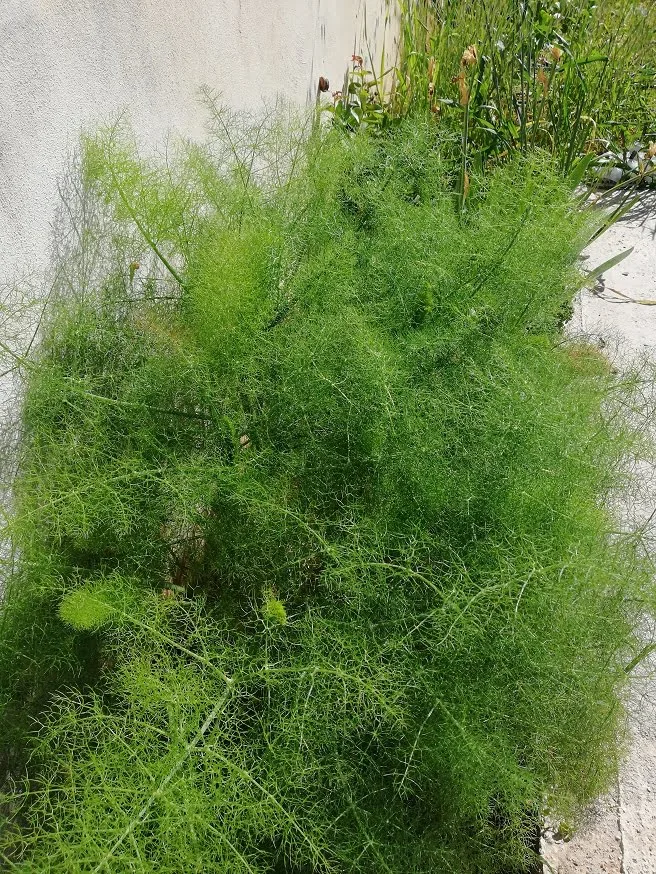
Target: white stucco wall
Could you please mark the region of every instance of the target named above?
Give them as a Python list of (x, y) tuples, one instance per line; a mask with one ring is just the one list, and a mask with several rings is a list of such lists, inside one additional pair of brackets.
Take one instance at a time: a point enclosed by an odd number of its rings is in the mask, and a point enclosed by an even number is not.
[[(127, 106), (137, 135), (146, 146), (159, 144), (169, 129), (191, 136), (202, 136), (205, 114), (195, 95), (203, 83), (222, 92), (228, 104), (247, 109), (279, 94), (300, 103), (314, 100), (319, 75), (329, 77), (332, 87), (339, 87), (353, 50), (362, 46), (365, 18), (365, 0), (0, 0), (0, 285), (25, 270), (41, 267), (47, 253), (51, 221), (57, 200), (57, 180), (82, 128), (114, 117)], [(366, 6), (367, 34), (376, 57), (385, 39), (388, 49), (393, 41), (385, 34), (386, 0), (369, 0)]]

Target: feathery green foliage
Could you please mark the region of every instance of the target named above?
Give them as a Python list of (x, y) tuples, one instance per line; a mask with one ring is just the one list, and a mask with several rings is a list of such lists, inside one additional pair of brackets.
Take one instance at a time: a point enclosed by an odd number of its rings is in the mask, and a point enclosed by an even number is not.
[(443, 144), (431, 127), (411, 120), (374, 140), (236, 120), (211, 102), (213, 135), (207, 147), (181, 147), (165, 166), (140, 160), (121, 126), (87, 140), (67, 204), (56, 292), (44, 317), (40, 342), (27, 358), (19, 465), (9, 526), (14, 558), (0, 626), (1, 734), (10, 771), (25, 768), (26, 780), (6, 795), (2, 853), (13, 870), (28, 872), (244, 872), (298, 874), (325, 872), (521, 872), (531, 862), (535, 821), (546, 802), (568, 812), (603, 787), (613, 769), (622, 717), (623, 668), (641, 647), (632, 630), (651, 592), (632, 537), (617, 535), (604, 501), (626, 474), (623, 458), (640, 442), (624, 416), (633, 391), (589, 345), (564, 341), (559, 328), (576, 286), (575, 259), (590, 228), (543, 156), (517, 160), (473, 188), (467, 215), (455, 211)]

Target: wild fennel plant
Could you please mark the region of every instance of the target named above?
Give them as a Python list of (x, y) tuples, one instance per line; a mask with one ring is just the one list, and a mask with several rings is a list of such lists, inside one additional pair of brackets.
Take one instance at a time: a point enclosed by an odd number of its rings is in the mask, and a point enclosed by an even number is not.
[(0, 686), (5, 773), (3, 859), (12, 870), (38, 872), (395, 872), (521, 872), (533, 860), (532, 835), (544, 803), (567, 813), (605, 786), (617, 757), (626, 666), (637, 655), (636, 618), (653, 596), (633, 536), (618, 536), (603, 501), (626, 477), (624, 457), (640, 451), (640, 438), (625, 421), (635, 385), (616, 376), (593, 347), (563, 340), (558, 323), (575, 290), (574, 260), (591, 229), (544, 157), (517, 160), (488, 177), (464, 217), (454, 210), (441, 141), (431, 126), (411, 120), (374, 139), (233, 118), (210, 99), (213, 135), (206, 147), (180, 146), (165, 166), (140, 159), (122, 125), (86, 139), (60, 222), (57, 278), (36, 344), (21, 362), (24, 384), (18, 467), (7, 531), (13, 547), (0, 628)]

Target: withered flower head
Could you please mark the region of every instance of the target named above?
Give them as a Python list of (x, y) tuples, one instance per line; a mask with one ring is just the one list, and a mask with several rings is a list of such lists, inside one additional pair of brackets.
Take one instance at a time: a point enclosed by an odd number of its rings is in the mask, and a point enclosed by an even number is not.
[(466, 106), (469, 102), (470, 93), (465, 78), (464, 72), (462, 72), (451, 80), (458, 85), (459, 95), (459, 101), (461, 106)]
[(461, 60), (461, 65), (465, 67), (472, 66), (477, 63), (478, 57), (477, 49), (475, 45), (470, 45), (464, 50)]
[(552, 45), (550, 49), (550, 54), (552, 59), (557, 63), (559, 62), (563, 55), (563, 51), (556, 45)]

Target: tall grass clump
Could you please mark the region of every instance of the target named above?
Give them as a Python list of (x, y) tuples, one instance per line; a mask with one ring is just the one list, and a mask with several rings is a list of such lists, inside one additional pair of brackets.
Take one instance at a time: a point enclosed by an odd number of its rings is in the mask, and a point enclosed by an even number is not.
[[(637, 139), (645, 143), (656, 136), (656, 13), (655, 1), (602, 0), (598, 2), (527, 0), (405, 0), (401, 3), (402, 49), (393, 104), (396, 112), (405, 112), (410, 105), (441, 116), (449, 126), (469, 129), (465, 147), (472, 165), (483, 166), (491, 160), (538, 146), (554, 154), (561, 169), (568, 173), (581, 155), (628, 150)], [(468, 65), (466, 52), (475, 52)]]
[(591, 228), (544, 157), (518, 158), (480, 184), (465, 216), (455, 211), (444, 156), (451, 148), (428, 125), (410, 120), (376, 139), (234, 119), (212, 101), (209, 145), (170, 148), (167, 164), (141, 160), (123, 125), (86, 139), (58, 226), (59, 264), (37, 343), (17, 363), (25, 380), (18, 465), (7, 528), (11, 549), (0, 629), (1, 739), (5, 764), (3, 859), (11, 870), (27, 872), (246, 872), (290, 874), (329, 872), (523, 872), (535, 861), (535, 827), (545, 806), (567, 815), (606, 785), (619, 753), (626, 671), (642, 647), (633, 630), (652, 597), (634, 535), (620, 534), (604, 505), (628, 474), (625, 459), (642, 448), (628, 421), (636, 385), (617, 376), (593, 347), (564, 339), (560, 325), (579, 280), (573, 263)]

